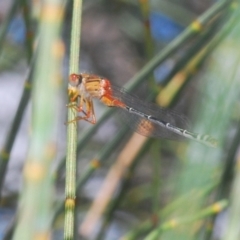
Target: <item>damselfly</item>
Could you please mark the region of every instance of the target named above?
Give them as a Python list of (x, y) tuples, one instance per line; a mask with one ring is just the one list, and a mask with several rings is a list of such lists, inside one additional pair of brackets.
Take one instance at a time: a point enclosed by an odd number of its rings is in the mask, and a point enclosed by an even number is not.
[(166, 138), (176, 140), (182, 139), (183, 137), (200, 142), (208, 146), (215, 147), (217, 146), (217, 140), (210, 136), (209, 135), (193, 133), (184, 129), (188, 126), (187, 119), (173, 111), (160, 107), (152, 103), (148, 103), (139, 99), (129, 94), (122, 89), (111, 84), (110, 81), (105, 78), (95, 75), (83, 73), (79, 74), (71, 74), (69, 78), (70, 85), (69, 90), (72, 102), (77, 100), (77, 106), (68, 105), (77, 109), (81, 114), (69, 122), (69, 123), (80, 120), (84, 120), (94, 124), (96, 123), (96, 119), (94, 111), (93, 98), (99, 99), (104, 104), (109, 107), (116, 107), (121, 109), (124, 116), (124, 119), (128, 124), (135, 131), (141, 134), (149, 137)]

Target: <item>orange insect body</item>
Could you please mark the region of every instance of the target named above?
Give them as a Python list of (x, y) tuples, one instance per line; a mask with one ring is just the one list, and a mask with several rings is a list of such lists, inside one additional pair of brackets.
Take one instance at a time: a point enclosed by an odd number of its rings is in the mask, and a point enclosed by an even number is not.
[(99, 99), (102, 103), (110, 107), (125, 107), (125, 104), (114, 97), (112, 93), (111, 85), (110, 81), (104, 78), (94, 75), (87, 74), (81, 73), (83, 74), (70, 74), (69, 81), (72, 86), (69, 91), (73, 96), (71, 99), (72, 102), (79, 98), (78, 102), (78, 106), (76, 108), (78, 111), (83, 113), (83, 116), (80, 116), (72, 121), (77, 121), (82, 119), (90, 122), (94, 124), (96, 121), (92, 99), (95, 98)]

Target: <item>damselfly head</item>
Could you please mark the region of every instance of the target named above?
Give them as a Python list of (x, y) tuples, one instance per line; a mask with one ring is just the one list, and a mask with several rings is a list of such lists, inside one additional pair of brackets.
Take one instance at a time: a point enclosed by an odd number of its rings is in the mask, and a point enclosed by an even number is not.
[(71, 74), (69, 77), (69, 83), (72, 85), (70, 86), (76, 87), (82, 83), (82, 75), (80, 74)]

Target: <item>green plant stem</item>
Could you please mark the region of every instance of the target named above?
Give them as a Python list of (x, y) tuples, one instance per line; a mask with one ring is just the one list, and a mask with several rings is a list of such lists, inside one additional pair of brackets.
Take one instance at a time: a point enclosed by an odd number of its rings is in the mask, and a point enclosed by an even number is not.
[(142, 1), (140, 0), (139, 3), (143, 20), (144, 24), (144, 37), (145, 53), (147, 57), (148, 61), (149, 60), (152, 58), (154, 50), (154, 45), (153, 40), (151, 35), (150, 22), (150, 18), (149, 20), (150, 14), (150, 5), (149, 0), (145, 1), (146, 0)]
[[(240, 184), (240, 155), (238, 152), (235, 157), (232, 152), (235, 150), (235, 143), (231, 143), (233, 144), (228, 157), (232, 157), (231, 161), (233, 162), (235, 159), (235, 167), (233, 183), (231, 189), (230, 198), (230, 202), (228, 220), (226, 232), (222, 238), (222, 239), (227, 240), (238, 240), (240, 237), (239, 225), (240, 217), (240, 204), (239, 200)], [(231, 43), (233, 47), (232, 52), (230, 50), (233, 63), (229, 69), (230, 73), (228, 82), (230, 86), (228, 94), (232, 97), (232, 96), (236, 96), (232, 102), (235, 103), (238, 98), (239, 94), (239, 74), (240, 56), (238, 50), (236, 53), (234, 50), (236, 47), (240, 39), (239, 29), (240, 25), (239, 23), (240, 9), (239, 5), (236, 12), (235, 10), (235, 16), (236, 20), (238, 20), (236, 24), (232, 26), (232, 31), (229, 35), (227, 39), (229, 41), (228, 44)], [(229, 100), (225, 98), (225, 108), (230, 107), (230, 103), (231, 98), (228, 96)], [(235, 136), (235, 141), (239, 142), (239, 132)], [(228, 169), (225, 169), (229, 171), (231, 167), (229, 163)], [(226, 67), (221, 70), (223, 72)]]
[[(79, 152), (87, 145), (89, 140), (90, 140), (93, 135), (104, 122), (114, 113), (116, 109), (112, 108), (105, 110), (105, 111), (99, 120), (97, 120), (97, 123), (92, 126), (81, 134), (81, 138), (78, 143), (77, 146), (77, 152)], [(65, 162), (66, 156), (64, 156), (61, 160), (59, 165), (58, 165), (56, 170), (57, 172), (57, 176), (61, 174), (60, 173), (63, 169), (64, 164)]]
[[(80, 191), (81, 191), (83, 186), (85, 183), (92, 175), (102, 164), (109, 156), (112, 152), (112, 149), (116, 149), (119, 143), (127, 132), (128, 131), (128, 127), (123, 127), (119, 133), (111, 141), (104, 147), (102, 149), (95, 157), (91, 160), (89, 165), (82, 175), (80, 177), (77, 182), (77, 191), (80, 195)], [(62, 212), (64, 208), (63, 204), (60, 204), (56, 209), (55, 213), (53, 217), (53, 222), (54, 222), (57, 216)]]
[(33, 53), (33, 47), (34, 33), (32, 29), (32, 25), (30, 13), (31, 13), (31, 2), (28, 0), (21, 0), (22, 4), (23, 11), (23, 15), (25, 23), (26, 29), (26, 36), (25, 34), (26, 40), (26, 44), (27, 54), (28, 62), (30, 61)]
[(29, 101), (30, 96), (31, 92), (31, 85), (33, 76), (33, 62), (31, 65), (31, 70), (28, 78), (25, 83), (23, 92), (18, 106), (17, 111), (14, 117), (13, 122), (10, 128), (10, 131), (4, 144), (3, 148), (1, 149), (0, 156), (0, 191), (1, 193), (2, 185), (4, 180), (6, 169), (8, 165), (11, 152), (14, 142), (24, 114), (24, 112)]
[(239, 225), (240, 217), (240, 204), (239, 200), (240, 184), (240, 155), (238, 152), (237, 156), (237, 160), (235, 170), (235, 174), (232, 188), (231, 197), (231, 205), (229, 211), (229, 220), (227, 224), (227, 228), (225, 236), (221, 239), (228, 240), (238, 240), (240, 237)]
[[(65, 213), (64, 236), (64, 240), (70, 240), (74, 238), (74, 219), (75, 209), (76, 187), (76, 167), (77, 145), (77, 122), (73, 122), (75, 123), (68, 124), (67, 135), (67, 148), (66, 171), (66, 175), (65, 196), (66, 200), (65, 201)], [(82, 0), (74, 0), (73, 5), (72, 29), (71, 34), (70, 59), (69, 74), (74, 73), (78, 73), (79, 69), (80, 44), (81, 21), (82, 5)], [(68, 122), (76, 118), (76, 110), (69, 108), (68, 113)]]
[(202, 210), (195, 214), (195, 215), (183, 218), (184, 217), (174, 218), (169, 220), (162, 223), (159, 227), (159, 228), (151, 232), (144, 240), (153, 240), (158, 239), (160, 231), (166, 231), (170, 229), (178, 227), (181, 225), (191, 223), (200, 219), (205, 218), (211, 215), (218, 213), (224, 209), (228, 206), (228, 201), (224, 199), (225, 200), (221, 200)]
[[(131, 240), (138, 239), (141, 235), (141, 237), (145, 234), (149, 233), (152, 229), (156, 228), (156, 224), (157, 225), (159, 220), (163, 222), (160, 226), (161, 227), (164, 223), (164, 221), (166, 226), (167, 221), (170, 226), (170, 220), (165, 220), (168, 215), (173, 213), (177, 211), (181, 207), (183, 203), (187, 201), (191, 198), (193, 193), (187, 193), (187, 194), (180, 197), (173, 202), (169, 204), (164, 208), (155, 213), (155, 216), (148, 219), (141, 223), (134, 229), (130, 231), (120, 239), (123, 240)], [(195, 198), (201, 198), (205, 196), (210, 194), (216, 187), (218, 183), (210, 184), (210, 186), (208, 186), (203, 190), (199, 190), (194, 192), (195, 194), (194, 193)]]
[(32, 98), (32, 124), (31, 139), (27, 159), (23, 170), (24, 182), (24, 188), (22, 192), (18, 212), (18, 217), (17, 226), (12, 239), (22, 239), (27, 240), (49, 238), (50, 234), (51, 224), (49, 220), (51, 215), (52, 205), (53, 180), (51, 176), (51, 165), (56, 153), (56, 142), (57, 138), (55, 132), (55, 127), (58, 119), (56, 112), (57, 98), (59, 91), (57, 82), (59, 74), (62, 57), (62, 50), (60, 42), (60, 32), (63, 14), (62, 4), (62, 0), (46, 0), (42, 2), (41, 15), (38, 31), (39, 34), (38, 49), (36, 60), (36, 66), (34, 70), (34, 80)]
[(8, 27), (10, 23), (10, 22), (13, 18), (16, 13), (19, 6), (19, 1), (14, 1), (12, 6), (7, 16), (1, 26), (0, 33), (0, 48), (2, 51), (3, 47), (3, 43), (7, 32)]
[[(168, 57), (175, 51), (188, 39), (200, 33), (205, 24), (212, 19), (215, 15), (216, 14), (229, 4), (232, 2), (228, 0), (224, 1), (220, 1), (216, 3), (208, 10), (195, 21), (176, 38), (168, 45), (158, 54), (130, 80), (130, 83), (126, 85), (126, 88), (132, 89), (134, 86), (136, 80), (139, 79), (145, 79), (148, 75), (152, 73), (152, 71)], [(196, 27), (197, 24), (200, 27)]]

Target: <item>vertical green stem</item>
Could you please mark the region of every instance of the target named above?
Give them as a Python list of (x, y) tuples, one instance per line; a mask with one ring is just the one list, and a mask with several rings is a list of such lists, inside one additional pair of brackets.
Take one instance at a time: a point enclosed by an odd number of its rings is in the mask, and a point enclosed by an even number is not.
[[(74, 235), (74, 215), (75, 209), (76, 187), (76, 164), (77, 142), (77, 122), (74, 122), (68, 125), (67, 140), (67, 148), (66, 171), (66, 175), (65, 198), (66, 196), (65, 205), (65, 216), (64, 235), (64, 239), (67, 240), (73, 239)], [(74, 0), (73, 7), (72, 29), (71, 34), (70, 60), (69, 74), (74, 73), (78, 73), (79, 66), (80, 44), (81, 20), (82, 4), (82, 0)], [(68, 115), (68, 122), (76, 117), (76, 110), (69, 108)]]
[(26, 27), (26, 45), (27, 55), (28, 61), (30, 61), (32, 56), (33, 48), (33, 40), (34, 33), (32, 29), (32, 20), (30, 15), (31, 11), (31, 2), (28, 0), (22, 0), (22, 6), (24, 15), (23, 13), (23, 15)]
[(51, 167), (52, 161), (55, 157), (56, 153), (56, 126), (57, 120), (56, 108), (59, 91), (59, 87), (60, 67), (63, 54), (63, 49), (60, 37), (60, 32), (63, 14), (62, 0), (43, 0), (41, 7), (41, 13), (39, 21), (38, 32), (39, 37), (38, 41), (36, 63), (33, 74), (34, 82), (32, 96), (32, 123), (30, 144), (27, 159), (23, 169), (24, 183), (24, 187), (21, 196), (20, 203), (18, 207), (18, 219), (16, 228), (13, 239), (22, 239), (26, 240), (39, 239), (50, 239), (51, 232), (50, 231), (51, 228), (52, 204), (53, 184), (51, 174)]

